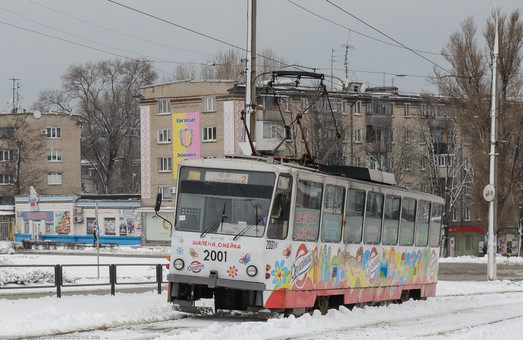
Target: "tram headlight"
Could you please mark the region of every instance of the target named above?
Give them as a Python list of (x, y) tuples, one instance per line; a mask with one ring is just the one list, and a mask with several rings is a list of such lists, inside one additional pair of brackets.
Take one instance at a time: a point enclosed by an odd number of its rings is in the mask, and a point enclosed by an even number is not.
[(182, 270), (184, 267), (184, 261), (181, 259), (179, 258), (175, 260), (173, 264), (175, 269), (179, 270)]
[(246, 270), (248, 276), (253, 277), (257, 274), (258, 270), (256, 266), (252, 265), (251, 265), (249, 266), (248, 266)]

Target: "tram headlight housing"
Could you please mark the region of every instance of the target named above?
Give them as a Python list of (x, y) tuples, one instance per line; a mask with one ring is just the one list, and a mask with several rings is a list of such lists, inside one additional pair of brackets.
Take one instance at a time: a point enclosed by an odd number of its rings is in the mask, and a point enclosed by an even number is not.
[(257, 274), (258, 270), (256, 266), (252, 265), (251, 265), (247, 267), (246, 272), (248, 276), (253, 277)]
[(173, 264), (175, 269), (179, 270), (182, 270), (184, 267), (184, 261), (181, 259), (179, 258), (175, 260)]

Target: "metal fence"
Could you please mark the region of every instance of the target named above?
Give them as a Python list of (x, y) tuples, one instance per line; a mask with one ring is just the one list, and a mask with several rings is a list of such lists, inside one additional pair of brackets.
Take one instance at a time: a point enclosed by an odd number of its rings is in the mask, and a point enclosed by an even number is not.
[[(0, 265), (0, 269), (5, 268), (54, 268), (54, 284), (47, 284), (39, 285), (35, 284), (27, 285), (22, 285), (6, 287), (0, 285), (0, 290), (6, 289), (51, 288), (56, 288), (56, 293), (58, 298), (61, 298), (62, 292), (62, 287), (78, 287), (101, 286), (110, 286), (111, 295), (115, 295), (117, 285), (137, 285), (156, 284), (157, 286), (158, 294), (161, 294), (161, 285), (166, 282), (163, 279), (163, 264), (77, 264), (65, 264), (63, 265)], [(108, 270), (108, 274), (109, 282), (87, 283), (70, 283), (64, 283), (63, 276), (64, 268), (71, 267), (96, 267), (98, 266), (107, 270)], [(156, 277), (155, 281), (137, 281), (131, 282), (127, 281), (123, 282), (118, 282), (118, 267), (134, 267), (140, 266), (155, 267), (156, 271)]]

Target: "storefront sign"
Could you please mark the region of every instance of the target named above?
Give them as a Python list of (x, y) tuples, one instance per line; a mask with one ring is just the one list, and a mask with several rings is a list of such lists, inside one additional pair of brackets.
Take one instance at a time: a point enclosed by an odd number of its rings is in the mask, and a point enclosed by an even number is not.
[(24, 211), (23, 214), (23, 219), (27, 221), (28, 220), (42, 220), (53, 221), (53, 212), (51, 211)]

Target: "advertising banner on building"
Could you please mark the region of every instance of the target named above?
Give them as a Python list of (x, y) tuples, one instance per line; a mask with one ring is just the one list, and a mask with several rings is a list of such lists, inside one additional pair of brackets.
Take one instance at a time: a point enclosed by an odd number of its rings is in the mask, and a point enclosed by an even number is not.
[(190, 112), (188, 113), (175, 113), (172, 115), (173, 119), (173, 156), (172, 171), (175, 179), (177, 176), (177, 165), (181, 160), (188, 159), (200, 159), (200, 135), (199, 112)]
[(56, 211), (55, 214), (55, 233), (58, 234), (69, 234), (71, 231), (70, 219), (70, 215), (69, 211)]
[(140, 237), (142, 228), (141, 225), (141, 213), (134, 210), (120, 209), (119, 212), (119, 228), (117, 232), (122, 236)]

